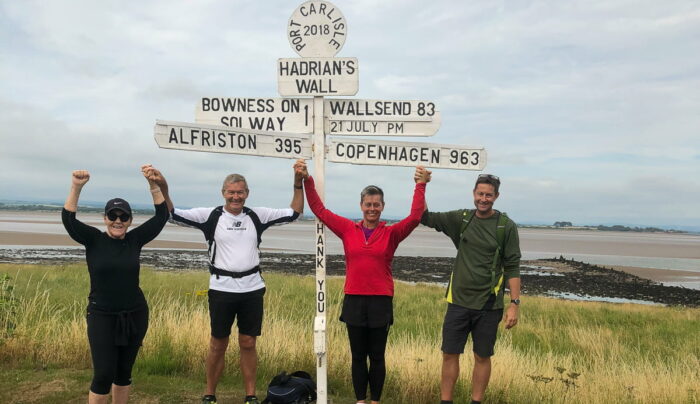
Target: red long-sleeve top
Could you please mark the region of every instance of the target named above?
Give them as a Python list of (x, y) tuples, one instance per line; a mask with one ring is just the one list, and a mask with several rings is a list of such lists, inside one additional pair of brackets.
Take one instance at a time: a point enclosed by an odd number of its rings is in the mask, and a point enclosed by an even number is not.
[(401, 241), (405, 239), (419, 224), (425, 207), (425, 183), (416, 183), (410, 214), (399, 222), (389, 226), (383, 221), (376, 227), (367, 241), (361, 227), (362, 221), (356, 222), (335, 214), (326, 208), (318, 196), (313, 178), (309, 176), (303, 181), (308, 205), (317, 218), (342, 240), (344, 248), (346, 267), (346, 276), (344, 290), (345, 294), (360, 295), (381, 295), (394, 296), (394, 287), (392, 273), (392, 263), (395, 251)]

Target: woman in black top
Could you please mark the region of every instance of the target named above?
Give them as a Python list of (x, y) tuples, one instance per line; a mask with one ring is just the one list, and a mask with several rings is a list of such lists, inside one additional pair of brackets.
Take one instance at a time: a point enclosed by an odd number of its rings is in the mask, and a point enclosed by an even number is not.
[(87, 330), (90, 346), (94, 373), (88, 398), (90, 404), (108, 403), (110, 390), (112, 394), (112, 403), (127, 403), (131, 381), (131, 370), (148, 327), (148, 305), (139, 286), (140, 254), (142, 247), (158, 235), (168, 219), (167, 207), (160, 189), (153, 180), (153, 167), (144, 164), (142, 171), (150, 186), (156, 213), (154, 217), (127, 233), (132, 221), (131, 209), (127, 201), (117, 198), (108, 201), (105, 207), (104, 222), (106, 226), (105, 233), (76, 219), (77, 204), (81, 190), (90, 177), (88, 171), (78, 170), (72, 172), (72, 186), (62, 212), (62, 221), (71, 238), (85, 246), (87, 264), (90, 277), (90, 291), (87, 310)]

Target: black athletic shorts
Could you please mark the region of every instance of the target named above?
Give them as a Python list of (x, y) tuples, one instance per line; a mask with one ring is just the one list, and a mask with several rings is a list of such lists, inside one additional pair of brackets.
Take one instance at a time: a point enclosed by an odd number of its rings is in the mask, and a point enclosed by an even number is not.
[(393, 297), (384, 295), (348, 295), (344, 295), (344, 299), (341, 313), (340, 320), (349, 325), (360, 327), (378, 328), (393, 325)]
[(447, 354), (462, 354), (469, 334), (472, 333), (473, 345), (473, 350), (479, 357), (491, 357), (494, 353), (494, 347), (497, 335), (498, 325), (502, 318), (503, 314), (503, 309), (490, 310), (476, 310), (470, 309), (454, 304), (449, 304), (444, 319), (442, 334), (443, 334), (442, 351)]
[(211, 335), (216, 338), (223, 338), (228, 337), (231, 333), (231, 329), (235, 319), (238, 318), (237, 323), (240, 334), (251, 336), (257, 336), (261, 335), (262, 322), (263, 318), (263, 297), (265, 293), (265, 288), (245, 293), (234, 293), (215, 290), (209, 290), (208, 295), (210, 319), (211, 331)]

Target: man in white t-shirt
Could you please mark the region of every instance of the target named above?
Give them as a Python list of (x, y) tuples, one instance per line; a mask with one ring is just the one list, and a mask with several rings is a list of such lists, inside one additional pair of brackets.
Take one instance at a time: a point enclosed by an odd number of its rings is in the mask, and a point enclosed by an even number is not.
[(222, 193), (225, 202), (223, 206), (210, 208), (176, 209), (172, 203), (165, 178), (158, 172), (156, 181), (164, 195), (171, 214), (171, 222), (200, 229), (204, 234), (208, 244), (211, 275), (208, 294), (211, 330), (210, 348), (206, 361), (207, 386), (202, 403), (216, 403), (215, 390), (224, 369), (224, 360), (233, 323), (236, 318), (239, 331), (240, 365), (246, 396), (244, 404), (256, 404), (255, 387), (257, 362), (256, 339), (261, 333), (263, 314), (263, 296), (265, 292), (265, 284), (259, 269), (260, 260), (258, 247), (261, 233), (271, 225), (290, 223), (302, 213), (304, 202), (301, 176), (295, 173), (293, 197), (289, 208), (279, 209), (260, 207), (249, 208), (245, 206), (249, 191), (245, 178), (238, 174), (228, 175), (223, 182)]

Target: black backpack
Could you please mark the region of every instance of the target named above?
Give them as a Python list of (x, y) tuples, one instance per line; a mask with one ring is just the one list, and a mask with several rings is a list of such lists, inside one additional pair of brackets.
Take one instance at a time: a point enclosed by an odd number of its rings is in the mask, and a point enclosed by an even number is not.
[(303, 371), (298, 371), (288, 374), (283, 371), (272, 379), (267, 390), (267, 395), (261, 404), (307, 404), (316, 400), (317, 396), (315, 383), (309, 374)]

